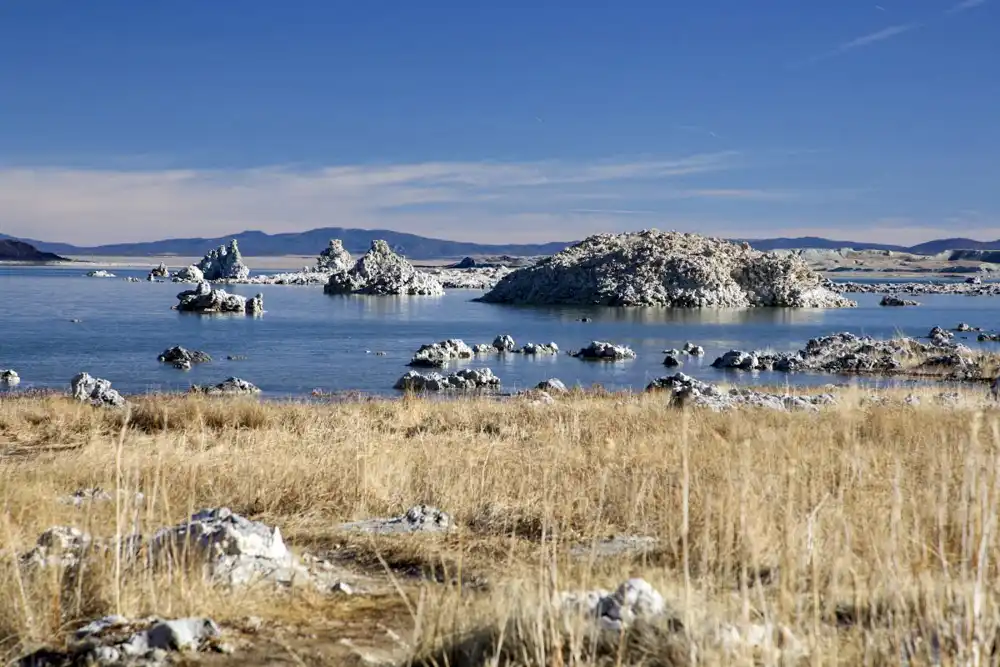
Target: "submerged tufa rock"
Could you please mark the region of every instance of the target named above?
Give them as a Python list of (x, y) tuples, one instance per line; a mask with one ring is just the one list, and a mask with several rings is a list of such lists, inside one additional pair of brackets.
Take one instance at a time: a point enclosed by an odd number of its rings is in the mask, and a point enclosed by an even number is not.
[(197, 268), (202, 272), (204, 279), (209, 281), (220, 280), (246, 280), (250, 274), (250, 270), (244, 263), (238, 247), (237, 241), (233, 239), (228, 246), (222, 245), (206, 254), (202, 260), (198, 263)]
[(332, 274), (324, 288), (325, 293), (334, 295), (343, 294), (395, 295), (443, 295), (444, 289), (438, 280), (433, 277), (418, 271), (406, 260), (392, 251), (384, 240), (374, 240), (371, 249), (346, 272)]
[(93, 405), (103, 407), (123, 407), (127, 402), (116, 390), (112, 389), (110, 381), (93, 377), (83, 371), (71, 380), (71, 391), (73, 398), (85, 402), (89, 402)]
[(857, 304), (827, 289), (827, 282), (797, 255), (781, 256), (755, 251), (750, 246), (693, 234), (647, 230), (633, 233), (595, 235), (531, 266), (517, 270), (503, 278), (481, 301), (498, 303), (692, 307), (849, 307)]
[(211, 362), (212, 358), (207, 353), (200, 351), (190, 351), (180, 346), (174, 346), (166, 350), (158, 356), (158, 362), (171, 364), (176, 368), (187, 370), (194, 364)]
[(221, 289), (214, 289), (206, 280), (198, 283), (196, 289), (183, 291), (177, 295), (178, 303), (174, 308), (180, 311), (208, 314), (221, 313), (241, 313), (252, 316), (259, 315), (263, 312), (263, 296), (259, 294), (249, 300), (245, 297), (234, 294), (230, 294)]
[(412, 358), (408, 365), (415, 367), (442, 367), (449, 361), (472, 358), (475, 352), (460, 339), (449, 339), (437, 343), (422, 345)]
[(587, 346), (572, 354), (572, 356), (583, 359), (590, 360), (616, 361), (636, 358), (636, 354), (631, 348), (601, 341), (593, 341)]

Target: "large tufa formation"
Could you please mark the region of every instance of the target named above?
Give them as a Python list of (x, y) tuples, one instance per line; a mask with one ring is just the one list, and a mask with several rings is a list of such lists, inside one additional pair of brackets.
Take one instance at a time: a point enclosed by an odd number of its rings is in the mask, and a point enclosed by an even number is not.
[(332, 274), (324, 290), (326, 294), (412, 295), (441, 295), (445, 292), (440, 282), (432, 276), (418, 271), (406, 260), (392, 251), (384, 240), (374, 240), (370, 250), (347, 272)]
[(249, 276), (250, 270), (244, 263), (238, 247), (237, 241), (233, 239), (228, 246), (223, 245), (211, 251), (198, 263), (197, 268), (201, 270), (205, 280), (235, 280), (239, 281), (246, 280)]
[(180, 311), (202, 313), (242, 313), (253, 316), (263, 314), (263, 297), (260, 293), (251, 299), (235, 294), (230, 294), (221, 289), (214, 289), (206, 280), (198, 283), (195, 289), (183, 291), (177, 295), (179, 302), (174, 308)]
[(849, 307), (857, 304), (828, 290), (828, 282), (796, 255), (783, 256), (755, 251), (747, 243), (739, 244), (695, 234), (648, 230), (634, 233), (595, 235), (533, 266), (522, 268), (508, 275), (479, 300), (496, 303), (690, 307)]
[(342, 273), (350, 270), (353, 264), (353, 260), (350, 254), (344, 247), (342, 243), (339, 239), (332, 239), (326, 249), (321, 252), (317, 260), (315, 269), (317, 272), (332, 273)]

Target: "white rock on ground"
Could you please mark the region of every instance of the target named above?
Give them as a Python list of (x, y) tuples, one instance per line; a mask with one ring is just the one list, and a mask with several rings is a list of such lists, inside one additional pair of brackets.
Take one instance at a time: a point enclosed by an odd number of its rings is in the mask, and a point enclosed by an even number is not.
[(562, 381), (557, 378), (552, 378), (545, 380), (538, 383), (535, 388), (541, 391), (547, 392), (551, 394), (564, 394), (568, 392), (566, 385)]
[(237, 377), (231, 377), (218, 384), (210, 386), (193, 385), (191, 388), (192, 392), (210, 395), (253, 395), (261, 393), (260, 389), (252, 383)]
[(592, 341), (589, 345), (572, 354), (572, 356), (583, 359), (590, 360), (597, 360), (616, 361), (636, 358), (636, 353), (627, 346), (621, 346), (602, 341)]
[(583, 613), (592, 616), (599, 628), (619, 631), (639, 620), (655, 621), (657, 617), (664, 617), (669, 611), (663, 596), (645, 580), (640, 578), (633, 578), (624, 582), (613, 592), (600, 589), (589, 591), (562, 592), (557, 594), (556, 605), (566, 613)]
[(228, 246), (222, 245), (208, 252), (198, 264), (197, 268), (201, 270), (205, 280), (211, 281), (222, 280), (234, 280), (238, 281), (247, 279), (250, 274), (250, 270), (244, 263), (238, 247), (237, 241), (233, 239)]
[(353, 266), (354, 262), (352, 257), (349, 252), (345, 249), (341, 240), (337, 239), (331, 239), (329, 243), (328, 247), (321, 252), (317, 260), (315, 268), (318, 272), (335, 273), (346, 272)]
[(183, 312), (193, 312), (205, 314), (226, 313), (243, 313), (247, 315), (260, 315), (263, 311), (263, 297), (259, 294), (249, 300), (242, 296), (228, 293), (221, 289), (214, 289), (206, 280), (198, 283), (195, 289), (183, 291), (177, 295), (178, 303), (174, 308)]
[(290, 585), (294, 579), (308, 579), (308, 574), (285, 545), (279, 528), (247, 519), (224, 507), (202, 510), (192, 515), (189, 521), (176, 526), (159, 530), (153, 536), (150, 543), (151, 558), (158, 564), (164, 561), (193, 556), (203, 563), (206, 578), (232, 585), (241, 585), (263, 580)]
[(220, 643), (221, 631), (218, 625), (210, 618), (196, 617), (167, 620), (155, 618), (131, 620), (121, 616), (108, 616), (87, 624), (76, 631), (73, 639), (65, 648), (57, 650), (43, 649), (23, 657), (14, 663), (19, 667), (33, 667), (62, 665), (73, 666), (93, 665), (103, 667), (116, 665), (136, 667), (160, 667), (174, 663), (171, 652), (225, 651), (225, 645)]
[(495, 303), (694, 307), (849, 307), (857, 304), (829, 290), (829, 282), (813, 270), (797, 255), (780, 256), (753, 250), (750, 246), (693, 234), (647, 230), (633, 233), (595, 235), (553, 256), (509, 274), (479, 300)]
[(433, 506), (423, 505), (418, 505), (411, 508), (401, 516), (385, 518), (377, 518), (341, 524), (338, 529), (344, 531), (354, 531), (374, 534), (428, 532), (445, 532), (453, 529), (453, 522), (450, 515)]
[(770, 409), (779, 411), (794, 410), (816, 411), (822, 406), (835, 404), (836, 400), (832, 394), (806, 395), (783, 395), (763, 393), (748, 389), (734, 388), (727, 391), (709, 383), (703, 382), (682, 373), (655, 379), (647, 386), (646, 391), (668, 391), (672, 397), (672, 402), (680, 406), (692, 405), (719, 411), (745, 407)]
[(71, 393), (74, 398), (80, 401), (89, 402), (93, 405), (103, 407), (123, 407), (127, 402), (117, 391), (112, 388), (110, 381), (104, 379), (91, 377), (87, 372), (82, 372), (74, 377), (71, 381)]
[(11, 387), (19, 384), (21, 380), (17, 372), (11, 369), (0, 369), (0, 386), (6, 386)]
[(462, 369), (446, 376), (435, 372), (424, 374), (414, 371), (409, 371), (398, 380), (394, 386), (396, 390), (417, 392), (432, 391), (457, 391), (486, 390), (490, 391), (499, 389), (501, 382), (489, 367), (481, 369)]
[(441, 295), (445, 292), (441, 284), (433, 277), (416, 270), (409, 262), (391, 250), (388, 244), (383, 240), (375, 240), (367, 253), (357, 261), (351, 269), (345, 272), (332, 274), (323, 290), (328, 294), (411, 295)]
[(115, 274), (105, 270), (94, 270), (87, 273), (85, 276), (95, 278), (116, 278)]
[(470, 359), (474, 356), (474, 351), (460, 339), (449, 339), (435, 343), (422, 345), (412, 358), (408, 365), (415, 367), (441, 367), (451, 361)]

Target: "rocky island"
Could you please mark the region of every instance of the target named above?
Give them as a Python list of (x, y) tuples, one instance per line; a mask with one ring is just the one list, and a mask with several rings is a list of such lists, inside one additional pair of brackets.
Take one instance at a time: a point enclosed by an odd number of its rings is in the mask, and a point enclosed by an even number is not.
[(324, 289), (325, 293), (333, 295), (352, 294), (383, 295), (426, 295), (435, 296), (444, 294), (444, 288), (437, 279), (416, 269), (402, 257), (393, 251), (384, 240), (375, 240), (366, 254), (358, 260), (352, 268), (345, 272), (331, 274)]
[(830, 282), (809, 268), (805, 261), (795, 255), (782, 256), (756, 251), (747, 243), (738, 244), (695, 234), (648, 230), (634, 233), (595, 235), (531, 266), (519, 269), (502, 278), (493, 289), (479, 299), (484, 302), (535, 305), (657, 306), (690, 308), (711, 307), (741, 308), (756, 307), (808, 307), (831, 308), (851, 307), (857, 304), (830, 290)]

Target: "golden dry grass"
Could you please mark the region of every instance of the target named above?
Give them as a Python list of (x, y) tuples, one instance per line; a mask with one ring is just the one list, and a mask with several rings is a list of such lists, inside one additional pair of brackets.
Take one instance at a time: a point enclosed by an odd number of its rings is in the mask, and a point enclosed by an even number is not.
[[(233, 657), (203, 657), (212, 664), (342, 664), (367, 651), (434, 664), (616, 664), (900, 664), (904, 654), (911, 664), (949, 664), (993, 664), (999, 622), (997, 504), (1000, 499), (1000, 414), (974, 395), (955, 408), (934, 403), (871, 405), (847, 390), (838, 406), (817, 414), (750, 411), (721, 414), (671, 409), (660, 395), (571, 396), (547, 407), (523, 401), (381, 401), (335, 404), (278, 404), (185, 397), (140, 399), (127, 417), (56, 398), (0, 400), (0, 544), (0, 656), (13, 657), (42, 644), (59, 645), (80, 622), (117, 611), (128, 616), (207, 614), (238, 635), (242, 617), (261, 615), (267, 629)], [(116, 570), (113, 558), (99, 559), (70, 585), (53, 573), (25, 574), (13, 558), (53, 524), (76, 525), (100, 536), (172, 525), (199, 508), (221, 506), (280, 528), (296, 552), (340, 554), (353, 568), (385, 583), (387, 594), (346, 598), (260, 588), (231, 592), (212, 588), (191, 574)], [(553, 590), (614, 586), (629, 576), (643, 576), (667, 596), (677, 626), (639, 629), (620, 642), (561, 627), (545, 602)], [(346, 537), (335, 529), (340, 522), (399, 513), (420, 502), (450, 511), (460, 529), (450, 536)], [(716, 627), (766, 621), (786, 627), (803, 650), (744, 648), (726, 654), (712, 637)], [(570, 556), (569, 547), (613, 535), (654, 535), (659, 546), (650, 554), (604, 558)], [(107, 503), (78, 508), (56, 502), (57, 497), (91, 486), (143, 491), (147, 501), (138, 513)], [(416, 567), (435, 575), (422, 582), (407, 575)]]

